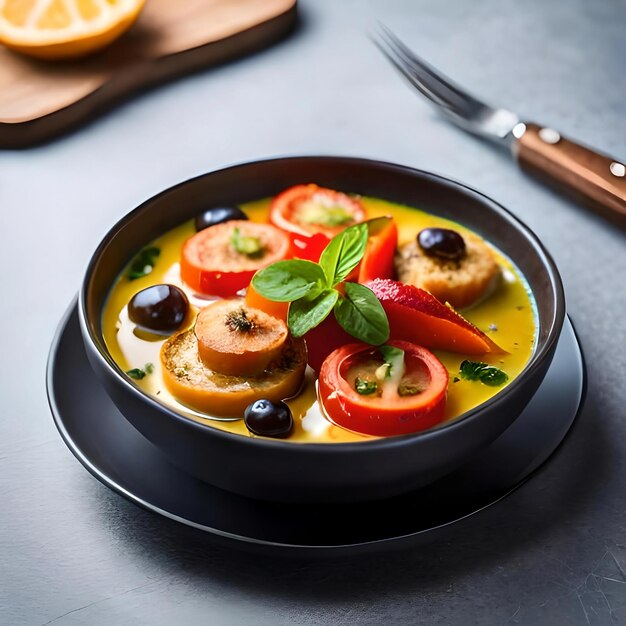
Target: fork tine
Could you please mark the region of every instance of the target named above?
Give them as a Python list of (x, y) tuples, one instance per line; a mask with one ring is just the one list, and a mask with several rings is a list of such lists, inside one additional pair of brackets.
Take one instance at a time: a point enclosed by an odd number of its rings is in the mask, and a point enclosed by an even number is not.
[(468, 97), (423, 62), (390, 31), (383, 25), (380, 35), (387, 46), (390, 53), (396, 60), (394, 64), (422, 93), (441, 106), (464, 117), (471, 113), (467, 109), (472, 109), (481, 104)]
[(381, 40), (373, 39), (373, 42), (394, 67), (419, 91), (425, 96), (439, 104), (446, 105), (440, 101), (440, 99), (423, 85), (406, 67), (403, 63), (400, 57), (397, 56), (387, 48)]
[(457, 86), (409, 49), (398, 37), (383, 24), (379, 24), (378, 39), (373, 40), (379, 48), (398, 70), (424, 95), (451, 113), (466, 118), (471, 118), (483, 109), (488, 109), (488, 107), (465, 92)]
[(418, 56), (401, 40), (387, 27), (383, 24), (380, 24), (381, 32), (388, 42), (388, 44), (398, 51), (411, 64), (417, 69), (424, 72), (452, 91), (464, 97), (467, 97), (473, 100), (468, 94), (426, 61)]

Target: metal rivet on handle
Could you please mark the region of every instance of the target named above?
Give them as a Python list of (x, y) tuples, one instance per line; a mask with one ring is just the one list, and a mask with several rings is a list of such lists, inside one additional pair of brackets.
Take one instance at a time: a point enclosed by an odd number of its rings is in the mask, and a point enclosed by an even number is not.
[(624, 164), (617, 162), (612, 162), (609, 167), (612, 174), (617, 177), (626, 177), (626, 167)]
[(518, 140), (523, 136), (527, 129), (526, 125), (522, 122), (517, 123), (512, 130), (512, 132), (513, 136)]
[(559, 132), (551, 128), (542, 128), (539, 132), (539, 137), (546, 143), (551, 144), (555, 144), (559, 142), (561, 138)]

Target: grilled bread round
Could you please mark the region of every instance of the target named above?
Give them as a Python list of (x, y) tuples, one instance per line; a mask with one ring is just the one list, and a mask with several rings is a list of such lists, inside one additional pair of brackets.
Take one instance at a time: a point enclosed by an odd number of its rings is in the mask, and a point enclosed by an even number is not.
[(455, 308), (464, 308), (473, 304), (486, 295), (495, 285), (500, 275), (499, 267), (490, 248), (479, 237), (464, 233), (465, 254), (459, 261), (444, 259), (428, 255), (421, 249), (416, 240), (399, 247), (395, 261), (397, 275), (400, 281), (427, 290), (440, 301), (447, 302)]
[(165, 386), (180, 402), (197, 410), (218, 416), (241, 417), (246, 407), (256, 400), (263, 398), (276, 402), (295, 395), (301, 387), (307, 363), (306, 347), (303, 340), (289, 337), (279, 357), (259, 376), (236, 376), (219, 373), (207, 368), (200, 358), (198, 351), (198, 343), (195, 332), (191, 329), (179, 333), (169, 338), (161, 347), (161, 361)]

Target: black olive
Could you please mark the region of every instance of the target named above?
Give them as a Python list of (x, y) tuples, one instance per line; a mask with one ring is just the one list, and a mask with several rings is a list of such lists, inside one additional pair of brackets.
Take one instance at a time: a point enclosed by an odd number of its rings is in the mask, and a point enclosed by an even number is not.
[(247, 220), (248, 218), (246, 214), (239, 208), (235, 206), (226, 206), (222, 207), (215, 207), (207, 210), (196, 217), (195, 222), (196, 231), (200, 231), (214, 225), (233, 220)]
[(425, 254), (448, 260), (459, 261), (465, 254), (466, 249), (464, 240), (460, 234), (453, 230), (441, 228), (426, 228), (419, 232), (417, 238), (418, 244)]
[(128, 305), (128, 314), (130, 319), (141, 328), (160, 333), (170, 333), (179, 328), (186, 316), (189, 305), (188, 300), (184, 292), (176, 286), (165, 284), (158, 284), (146, 288), (140, 291), (133, 296)]
[(289, 436), (293, 428), (293, 417), (290, 408), (283, 402), (275, 403), (266, 399), (260, 399), (247, 406), (244, 412), (244, 421), (249, 431), (257, 435), (268, 437), (284, 438)]

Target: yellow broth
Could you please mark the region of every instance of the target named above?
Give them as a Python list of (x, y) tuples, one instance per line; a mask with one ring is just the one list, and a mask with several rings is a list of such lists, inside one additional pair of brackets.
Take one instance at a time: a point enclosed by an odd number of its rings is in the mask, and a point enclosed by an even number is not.
[[(461, 313), (505, 350), (507, 354), (466, 355), (441, 351), (434, 351), (450, 373), (445, 420), (452, 420), (494, 396), (503, 387), (491, 387), (476, 381), (458, 380), (459, 366), (464, 359), (480, 360), (502, 368), (509, 376), (508, 385), (520, 373), (531, 356), (535, 341), (536, 312), (526, 282), (519, 271), (502, 252), (493, 249), (502, 271), (502, 278), (494, 291), (484, 300)], [(195, 232), (192, 220), (172, 230), (153, 242), (161, 251), (153, 271), (144, 277), (131, 281), (126, 278), (126, 270), (120, 275), (112, 289), (104, 309), (102, 322), (105, 342), (114, 360), (124, 372), (136, 367), (142, 369), (150, 362), (155, 369), (141, 380), (133, 381), (143, 390), (165, 404), (194, 420), (230, 432), (251, 437), (242, 419), (230, 420), (206, 416), (179, 403), (163, 385), (159, 355), (164, 338), (135, 332), (135, 325), (128, 319), (126, 305), (135, 293), (153, 284), (168, 283), (183, 287), (178, 272), (179, 255), (183, 242)], [(330, 423), (322, 414), (316, 399), (315, 376), (309, 367), (304, 388), (298, 397), (288, 401), (294, 416), (295, 428), (288, 441), (318, 443), (359, 441), (373, 438), (352, 432)], [(458, 224), (415, 209), (364, 196), (362, 201), (369, 217), (393, 215), (398, 225), (400, 244), (411, 241), (421, 229), (434, 226), (452, 228), (462, 233), (471, 231)], [(266, 222), (269, 200), (261, 200), (242, 207), (253, 221)], [(188, 326), (193, 323), (196, 309), (192, 306)], [(203, 304), (191, 295), (191, 303)]]

